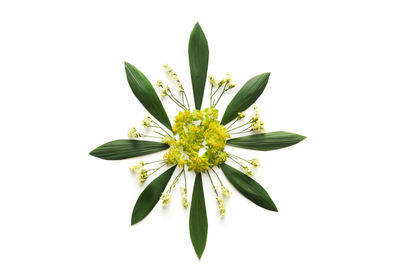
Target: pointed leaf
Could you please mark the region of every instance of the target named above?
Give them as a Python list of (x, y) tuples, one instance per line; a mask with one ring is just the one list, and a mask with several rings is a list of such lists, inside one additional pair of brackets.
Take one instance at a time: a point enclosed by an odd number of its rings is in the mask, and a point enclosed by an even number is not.
[(281, 131), (277, 131), (279, 132), (274, 132), (258, 134), (250, 135), (227, 140), (227, 144), (232, 146), (241, 148), (257, 150), (266, 151), (274, 150), (291, 146), (298, 143), (307, 137), (298, 134)]
[(195, 105), (196, 109), (200, 110), (203, 98), (205, 85), (207, 77), (208, 61), (209, 57), (209, 53), (208, 44), (205, 36), (198, 22), (196, 24), (192, 31), (189, 42), (189, 47), (188, 52), (192, 83)]
[(151, 211), (155, 206), (160, 199), (161, 195), (169, 181), (176, 167), (175, 165), (167, 170), (151, 182), (143, 191), (140, 195), (134, 207), (131, 220), (131, 226), (137, 223), (146, 217)]
[(221, 166), (221, 168), (226, 177), (229, 181), (238, 191), (255, 204), (268, 210), (274, 211), (278, 211), (274, 203), (268, 194), (262, 186), (254, 180), (245, 174), (238, 170), (224, 163)]
[(161, 151), (170, 147), (166, 143), (148, 141), (138, 140), (121, 139), (106, 143), (98, 147), (89, 153), (91, 155), (102, 159), (109, 160), (118, 160), (135, 157), (143, 155)]
[(237, 112), (243, 112), (257, 100), (264, 90), (267, 84), (270, 75), (269, 71), (268, 73), (264, 73), (256, 76), (252, 78), (248, 81), (245, 84), (238, 92), (232, 100), (227, 107), (222, 119), (221, 122), (222, 125), (225, 125), (233, 120), (237, 117)]
[(191, 240), (196, 253), (200, 260), (206, 245), (208, 226), (207, 216), (204, 197), (201, 173), (198, 173), (196, 176), (193, 191), (191, 207), (190, 214), (189, 225)]
[(125, 68), (128, 81), (129, 85), (134, 94), (141, 103), (147, 110), (150, 114), (154, 116), (157, 120), (169, 129), (172, 130), (171, 124), (163, 106), (155, 91), (153, 87), (149, 81), (142, 72), (141, 72), (135, 67), (127, 62), (125, 62)]

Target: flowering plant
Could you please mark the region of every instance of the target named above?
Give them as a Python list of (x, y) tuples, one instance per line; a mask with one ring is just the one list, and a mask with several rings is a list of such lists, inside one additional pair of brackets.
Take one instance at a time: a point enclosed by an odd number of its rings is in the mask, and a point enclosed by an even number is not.
[[(159, 89), (162, 98), (168, 97), (181, 109), (172, 125), (154, 88), (142, 72), (125, 61), (125, 69), (129, 85), (136, 97), (153, 117), (147, 116), (142, 123), (146, 129), (150, 129), (155, 133), (151, 135), (140, 132), (135, 128), (131, 128), (128, 132), (130, 139), (117, 140), (105, 143), (89, 153), (93, 156), (108, 160), (126, 159), (166, 150), (161, 160), (149, 162), (139, 161), (137, 165), (131, 166), (130, 170), (137, 173), (140, 185), (163, 167), (172, 166), (148, 184), (139, 197), (134, 207), (131, 220), (132, 226), (147, 216), (160, 200), (165, 207), (171, 201), (171, 192), (179, 183), (182, 178), (185, 184), (181, 186), (182, 204), (186, 210), (190, 206), (189, 229), (193, 246), (198, 257), (201, 257), (206, 244), (208, 225), (203, 189), (202, 172), (209, 179), (215, 193), (220, 216), (225, 216), (225, 199), (231, 195), (229, 188), (223, 184), (214, 167), (220, 168), (230, 183), (244, 196), (257, 205), (271, 211), (277, 211), (275, 204), (262, 186), (249, 176), (253, 176), (253, 168), (260, 166), (259, 160), (244, 158), (225, 151), (225, 145), (262, 151), (274, 150), (290, 146), (302, 141), (305, 137), (297, 134), (280, 131), (266, 133), (260, 115), (258, 107), (254, 105), (254, 113), (247, 121), (245, 112), (258, 98), (266, 87), (270, 73), (264, 73), (251, 78), (235, 95), (227, 107), (220, 121), (218, 118), (219, 112), (216, 108), (223, 94), (237, 87), (229, 74), (218, 82), (211, 74), (208, 78), (210, 85), (209, 107), (201, 109), (207, 77), (209, 52), (206, 38), (198, 22), (192, 31), (189, 42), (189, 60), (195, 109), (191, 110), (188, 97), (178, 76), (168, 64), (163, 66), (175, 84), (178, 92), (174, 92), (169, 86), (158, 80), (155, 87)], [(188, 199), (187, 172), (192, 172), (196, 174), (190, 205)], [(225, 163), (228, 159), (238, 166), (239, 170)], [(167, 186), (177, 168), (177, 174), (168, 187)], [(150, 138), (150, 140), (141, 140), (137, 138)]]

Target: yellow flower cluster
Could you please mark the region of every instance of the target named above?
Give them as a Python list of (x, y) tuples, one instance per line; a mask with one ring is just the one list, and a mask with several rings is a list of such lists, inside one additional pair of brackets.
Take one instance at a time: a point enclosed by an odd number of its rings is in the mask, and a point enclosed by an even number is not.
[(217, 166), (226, 161), (228, 155), (224, 151), (227, 138), (230, 138), (226, 128), (218, 122), (218, 110), (211, 108), (207, 108), (203, 110), (181, 111), (175, 118), (175, 123), (173, 127), (173, 131), (174, 135), (178, 135), (180, 139), (176, 139), (170, 136), (166, 136), (161, 140), (172, 147), (164, 155), (164, 160), (169, 164), (175, 164), (181, 167), (188, 165), (188, 170), (192, 170), (196, 172), (204, 172), (213, 166)]
[(263, 123), (260, 119), (259, 109), (258, 106), (254, 106), (254, 109), (255, 113), (252, 118), (251, 121), (251, 128), (253, 131), (260, 132), (264, 132), (265, 130), (264, 125), (264, 121)]

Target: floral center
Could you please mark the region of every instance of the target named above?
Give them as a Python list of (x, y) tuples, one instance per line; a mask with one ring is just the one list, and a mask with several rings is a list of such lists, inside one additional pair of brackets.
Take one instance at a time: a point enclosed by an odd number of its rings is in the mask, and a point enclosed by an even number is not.
[(182, 168), (186, 164), (189, 170), (193, 170), (196, 172), (203, 172), (210, 169), (210, 167), (219, 165), (226, 161), (228, 155), (224, 150), (227, 138), (230, 138), (227, 129), (217, 121), (218, 115), (218, 110), (211, 108), (207, 108), (203, 110), (194, 110), (191, 112), (188, 110), (180, 111), (175, 118), (175, 122), (173, 126), (173, 133), (177, 139), (170, 136), (163, 137), (163, 142), (169, 145), (170, 149), (164, 155), (164, 160), (169, 164), (175, 164)]

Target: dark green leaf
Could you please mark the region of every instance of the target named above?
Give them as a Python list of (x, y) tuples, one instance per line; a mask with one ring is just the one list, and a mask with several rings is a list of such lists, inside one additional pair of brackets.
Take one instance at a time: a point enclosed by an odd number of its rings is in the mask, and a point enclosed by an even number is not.
[(208, 44), (205, 36), (198, 22), (196, 24), (192, 31), (189, 42), (189, 47), (188, 52), (192, 83), (195, 105), (196, 109), (200, 110), (203, 98), (205, 85), (207, 77), (208, 62), (209, 56)]
[(270, 75), (269, 71), (268, 73), (264, 73), (256, 76), (249, 80), (245, 84), (238, 92), (232, 100), (227, 107), (222, 119), (221, 122), (222, 125), (225, 125), (233, 120), (237, 117), (237, 113), (244, 111), (255, 102), (264, 90), (267, 84)]
[(90, 155), (107, 160), (117, 160), (135, 157), (156, 152), (164, 150), (170, 147), (164, 143), (148, 141), (136, 140), (132, 140), (122, 139), (109, 142), (102, 145), (90, 152)]
[(298, 143), (307, 137), (298, 134), (281, 131), (277, 131), (279, 132), (274, 132), (258, 134), (250, 135), (227, 140), (227, 144), (233, 146), (241, 148), (258, 150), (265, 151), (274, 150), (291, 146)]
[(167, 170), (151, 182), (143, 191), (140, 195), (137, 201), (133, 210), (131, 221), (131, 226), (137, 223), (146, 217), (151, 211), (155, 206), (160, 199), (161, 195), (169, 181), (176, 167), (176, 165)]
[(235, 188), (242, 194), (251, 201), (257, 205), (271, 211), (278, 211), (274, 203), (268, 194), (262, 186), (254, 180), (245, 174), (238, 170), (224, 163), (221, 166), (221, 168), (226, 177)]
[(129, 63), (125, 62), (125, 68), (128, 82), (134, 94), (141, 103), (147, 110), (150, 114), (154, 116), (157, 120), (169, 129), (172, 130), (171, 124), (163, 106), (155, 91), (153, 87), (149, 81), (142, 72), (141, 72), (135, 67)]
[(190, 214), (189, 225), (191, 240), (196, 253), (200, 260), (206, 245), (208, 226), (207, 215), (204, 197), (201, 173), (198, 173), (196, 176), (193, 190), (191, 207)]

